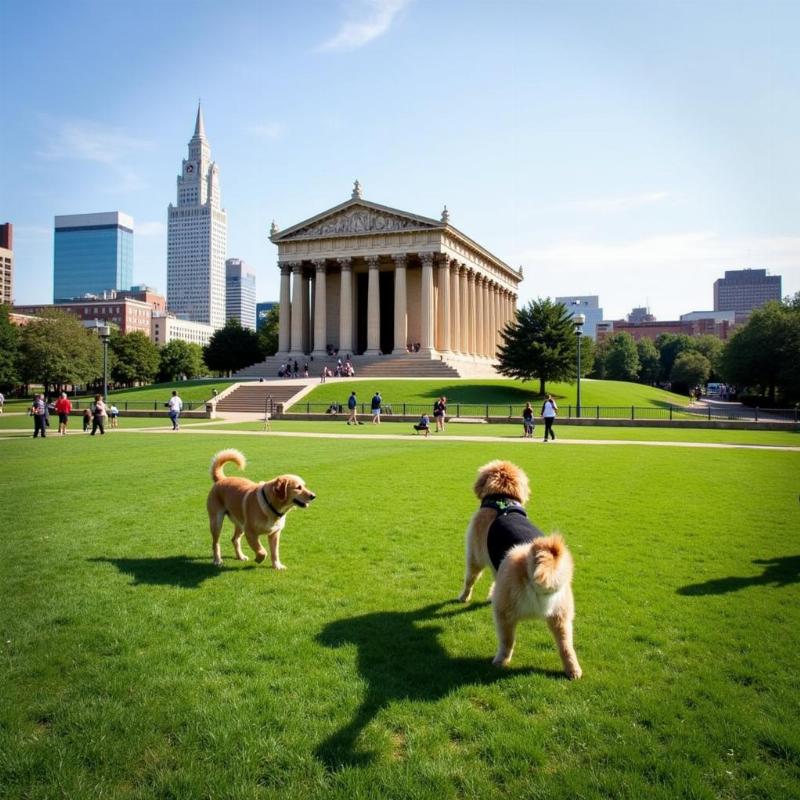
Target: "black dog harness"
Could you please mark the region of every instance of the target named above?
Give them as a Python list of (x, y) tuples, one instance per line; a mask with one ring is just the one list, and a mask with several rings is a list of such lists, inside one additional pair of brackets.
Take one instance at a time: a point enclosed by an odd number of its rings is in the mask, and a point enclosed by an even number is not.
[(279, 518), (283, 516), (287, 512), (280, 512), (273, 506), (269, 500), (265, 491), (265, 485), (262, 485), (261, 489), (261, 493), (264, 500), (270, 510)]
[(500, 495), (489, 495), (482, 501), (481, 508), (489, 508), (495, 510), (497, 514), (496, 518), (489, 528), (487, 538), (487, 545), (490, 558), (495, 570), (498, 570), (502, 561), (510, 549), (516, 545), (528, 543), (545, 534), (529, 520), (522, 504), (511, 498)]

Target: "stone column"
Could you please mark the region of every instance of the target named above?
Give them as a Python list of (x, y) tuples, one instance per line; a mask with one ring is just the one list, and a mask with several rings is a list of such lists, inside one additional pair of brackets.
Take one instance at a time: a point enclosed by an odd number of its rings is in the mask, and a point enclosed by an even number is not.
[(495, 308), (497, 324), (496, 327), (496, 347), (499, 347), (502, 341), (501, 332), (504, 327), (504, 323), (502, 313), (502, 307), (501, 303), (502, 297), (502, 289), (497, 285), (495, 293)]
[(495, 359), (497, 347), (497, 318), (496, 297), (497, 287), (496, 283), (491, 282), (489, 286), (489, 312), (490, 316), (489, 335), (489, 355), (492, 360)]
[(469, 315), (468, 332), (469, 336), (468, 343), (469, 354), (473, 356), (477, 355), (476, 324), (477, 326), (476, 303), (476, 272), (469, 270), (467, 275), (468, 291)]
[(341, 269), (340, 294), (339, 346), (340, 353), (353, 353), (353, 329), (352, 288), (352, 264), (350, 258), (337, 259)]
[(421, 287), (420, 318), (420, 339), (421, 351), (429, 353), (433, 347), (433, 253), (424, 253), (419, 256), (422, 264)]
[(281, 276), (280, 291), (279, 324), (279, 330), (278, 353), (285, 354), (290, 351), (291, 343), (291, 320), (292, 318), (290, 300), (290, 281), (291, 269), (288, 264), (279, 264)]
[(485, 331), (484, 298), (484, 286), (485, 280), (483, 276), (478, 273), (475, 280), (476, 317), (475, 328), (475, 354), (481, 358), (484, 354), (484, 345), (483, 336)]
[(461, 321), (460, 336), (460, 349), (463, 354), (469, 354), (469, 301), (468, 278), (468, 271), (462, 263), (459, 267), (460, 281), (460, 317)]
[(439, 311), (437, 317), (438, 337), (437, 350), (445, 352), (451, 352), (451, 311), (450, 288), (450, 274), (449, 257), (443, 254), (440, 261), (438, 273), (439, 283)]
[(377, 355), (380, 351), (380, 301), (379, 278), (379, 256), (371, 256), (366, 258), (368, 266), (368, 301), (367, 324), (367, 346), (366, 355)]
[(327, 292), (326, 265), (324, 259), (311, 260), (315, 267), (316, 275), (314, 302), (313, 339), (313, 354), (317, 357), (325, 357), (327, 353)]
[(312, 350), (313, 342), (312, 317), (314, 305), (314, 300), (315, 282), (313, 279), (313, 274), (304, 273), (303, 280), (303, 352), (308, 353)]
[(461, 348), (461, 339), (460, 296), (459, 265), (453, 260), (448, 265), (451, 270), (451, 350), (454, 352), (460, 352)]
[(302, 273), (302, 265), (300, 261), (287, 264), (291, 269), (292, 273), (292, 302), (291, 325), (291, 341), (289, 351), (293, 354), (297, 355), (303, 353), (303, 295), (304, 283)]
[(406, 353), (407, 337), (407, 279), (406, 266), (407, 258), (405, 254), (393, 255), (395, 271), (394, 316), (394, 341), (393, 354)]

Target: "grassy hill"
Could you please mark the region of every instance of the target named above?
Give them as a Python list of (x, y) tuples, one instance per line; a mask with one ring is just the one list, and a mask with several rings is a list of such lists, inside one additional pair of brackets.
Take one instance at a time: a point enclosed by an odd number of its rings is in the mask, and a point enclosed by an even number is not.
[[(355, 391), (360, 402), (367, 402), (376, 390), (381, 392), (384, 402), (394, 404), (400, 403), (428, 405), (441, 395), (448, 397), (448, 406), (456, 403), (473, 404), (508, 404), (524, 406), (526, 402), (538, 403), (543, 399), (538, 393), (538, 381), (527, 383), (506, 379), (467, 380), (462, 381), (422, 380), (392, 380), (377, 378), (366, 380), (346, 379), (330, 379), (302, 399), (304, 403), (345, 403), (351, 391)], [(687, 405), (687, 397), (649, 386), (625, 382), (581, 379), (581, 406), (650, 406)], [(552, 383), (547, 386), (559, 405), (575, 405), (577, 386), (564, 383)]]
[(180, 381), (171, 383), (153, 384), (146, 386), (130, 389), (114, 391), (109, 394), (109, 401), (117, 403), (126, 402), (136, 403), (141, 402), (161, 401), (166, 402), (171, 395), (172, 390), (176, 390), (184, 402), (201, 403), (211, 398), (214, 388), (219, 392), (231, 385), (232, 380), (220, 379), (216, 381)]

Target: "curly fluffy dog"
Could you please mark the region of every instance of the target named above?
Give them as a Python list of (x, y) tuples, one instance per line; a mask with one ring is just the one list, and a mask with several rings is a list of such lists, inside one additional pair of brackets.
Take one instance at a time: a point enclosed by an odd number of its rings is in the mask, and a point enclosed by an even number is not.
[(499, 649), (492, 663), (504, 667), (510, 662), (514, 649), (516, 626), (521, 619), (532, 617), (545, 619), (557, 643), (565, 673), (571, 679), (580, 678), (582, 673), (573, 645), (574, 602), (571, 585), (573, 566), (572, 558), (560, 535), (546, 536), (528, 520), (524, 507), (530, 497), (528, 478), (522, 470), (510, 462), (497, 460), (480, 467), (474, 490), (482, 505), (470, 520), (466, 535), (466, 566), (464, 586), (459, 601), (468, 602), (471, 598), (474, 585), (485, 567), (490, 566), (496, 578), (489, 592), (493, 607)]
[(316, 496), (299, 476), (288, 474), (279, 476), (269, 481), (257, 483), (241, 477), (225, 477), (222, 467), (226, 462), (233, 462), (242, 470), (246, 465), (245, 457), (238, 450), (228, 449), (218, 452), (212, 459), (210, 472), (214, 483), (208, 495), (207, 504), (212, 541), (213, 559), (215, 565), (222, 565), (222, 559), (219, 541), (225, 515), (230, 518), (235, 527), (232, 539), (236, 559), (244, 561), (248, 560), (241, 549), (241, 536), (245, 535), (250, 546), (256, 554), (255, 561), (259, 563), (265, 559), (266, 552), (258, 537), (267, 533), (272, 567), (277, 570), (286, 569), (279, 559), (279, 541), (286, 519), (285, 515), (295, 506), (305, 508)]

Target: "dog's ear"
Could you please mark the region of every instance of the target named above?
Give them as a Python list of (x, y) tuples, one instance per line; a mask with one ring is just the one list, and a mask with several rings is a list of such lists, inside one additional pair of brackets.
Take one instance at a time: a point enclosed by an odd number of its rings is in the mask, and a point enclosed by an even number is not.
[(282, 476), (275, 479), (273, 485), (273, 490), (279, 502), (284, 502), (287, 500), (289, 491), (289, 481), (284, 477)]

